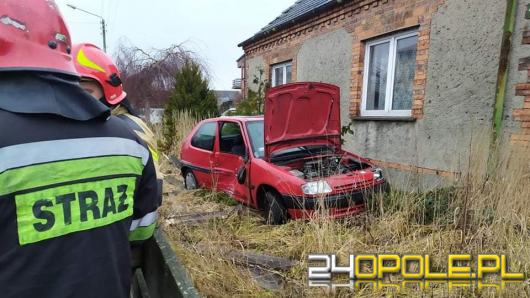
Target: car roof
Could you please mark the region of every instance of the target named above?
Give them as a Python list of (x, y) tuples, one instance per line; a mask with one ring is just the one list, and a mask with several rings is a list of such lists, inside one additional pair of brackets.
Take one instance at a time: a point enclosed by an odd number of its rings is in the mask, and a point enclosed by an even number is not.
[(263, 120), (263, 115), (258, 115), (260, 116), (223, 116), (215, 118), (209, 119), (207, 120), (210, 121), (218, 121), (231, 120), (243, 122), (255, 121), (259, 120)]

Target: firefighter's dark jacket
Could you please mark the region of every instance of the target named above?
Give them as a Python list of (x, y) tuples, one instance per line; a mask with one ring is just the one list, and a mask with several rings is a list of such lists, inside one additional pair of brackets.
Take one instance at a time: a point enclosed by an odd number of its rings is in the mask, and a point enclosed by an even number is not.
[(61, 77), (49, 73), (0, 73), (0, 297), (128, 297), (130, 282), (130, 241), (141, 241), (151, 237), (155, 226), (156, 212), (160, 199), (152, 157), (141, 141), (122, 120), (110, 115), (108, 108), (94, 100), (80, 88), (75, 78)]

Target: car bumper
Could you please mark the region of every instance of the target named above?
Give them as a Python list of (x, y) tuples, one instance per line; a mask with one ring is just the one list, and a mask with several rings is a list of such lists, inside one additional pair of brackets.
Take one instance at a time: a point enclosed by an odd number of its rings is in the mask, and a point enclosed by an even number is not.
[(388, 191), (388, 185), (385, 181), (373, 187), (353, 192), (338, 194), (328, 195), (324, 197), (311, 198), (291, 196), (292, 195), (283, 195), (283, 201), (284, 205), (288, 210), (290, 217), (296, 219), (313, 217), (318, 211), (325, 211), (327, 216), (333, 218), (340, 218), (356, 214), (364, 210), (364, 204), (366, 200), (375, 194)]

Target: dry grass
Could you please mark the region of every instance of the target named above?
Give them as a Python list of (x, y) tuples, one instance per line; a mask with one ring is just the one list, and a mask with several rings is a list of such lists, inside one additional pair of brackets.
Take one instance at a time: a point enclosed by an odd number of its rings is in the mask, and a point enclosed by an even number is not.
[(162, 124), (158, 124), (153, 126), (153, 130), (158, 140), (158, 147), (164, 149), (165, 153), (170, 155), (179, 156), (180, 154), (180, 146), (182, 142), (193, 128), (195, 127), (197, 123), (203, 119), (198, 119), (192, 116), (190, 112), (184, 111), (179, 112), (175, 112), (173, 116), (174, 124), (175, 124), (173, 129), (174, 137), (172, 144), (166, 144), (164, 138), (164, 132)]
[[(224, 220), (212, 220), (196, 226), (168, 226), (163, 219), (180, 214), (231, 209), (232, 207), (220, 202), (216, 196), (186, 192), (175, 195), (171, 190), (167, 190), (162, 211), (162, 225), (172, 242), (176, 252), (186, 265), (199, 291), (207, 297), (321, 297), (329, 294), (324, 289), (307, 287), (307, 255), (311, 253), (336, 253), (344, 257), (349, 254), (387, 253), (404, 254), (430, 254), (435, 270), (446, 270), (447, 254), (468, 253), (474, 255), (491, 253), (507, 255), (511, 271), (529, 273), (530, 266), (530, 166), (527, 152), (511, 152), (502, 154), (487, 176), (484, 165), (488, 153), (483, 146), (474, 146), (472, 157), (467, 166), (468, 170), (452, 188), (426, 193), (393, 192), (389, 196), (373, 201), (367, 211), (356, 217), (338, 221), (317, 218), (309, 222), (293, 221), (281, 226), (266, 226), (259, 215), (247, 209)], [(278, 272), (286, 281), (286, 285), (282, 291), (269, 291), (262, 288), (253, 279), (248, 269), (235, 264), (215, 247), (230, 247), (237, 250), (252, 250), (291, 258), (301, 262), (287, 272)], [(403, 290), (400, 294), (387, 287), (381, 291), (342, 289), (333, 294), (338, 297), (422, 296), (489, 297), (496, 296), (491, 289), (481, 292), (471, 289), (459, 289), (450, 293), (445, 286), (437, 286), (423, 292)], [(528, 282), (515, 286), (508, 286), (502, 295), (506, 297), (530, 297), (530, 286)], [(183, 125), (192, 127), (191, 122)], [(166, 183), (168, 188), (176, 187)], [(179, 173), (170, 173), (176, 177)]]

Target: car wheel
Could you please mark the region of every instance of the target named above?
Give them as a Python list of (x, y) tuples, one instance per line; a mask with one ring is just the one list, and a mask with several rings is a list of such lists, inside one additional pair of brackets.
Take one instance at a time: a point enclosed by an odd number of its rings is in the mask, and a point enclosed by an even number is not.
[(287, 211), (283, 204), (281, 203), (279, 195), (277, 193), (270, 191), (266, 191), (264, 198), (264, 209), (263, 211), (265, 219), (266, 224), (274, 225), (278, 225), (286, 223), (287, 219)]
[(186, 170), (184, 177), (184, 181), (185, 189), (188, 190), (193, 190), (198, 189), (198, 184), (196, 179), (194, 175), (192, 170)]

